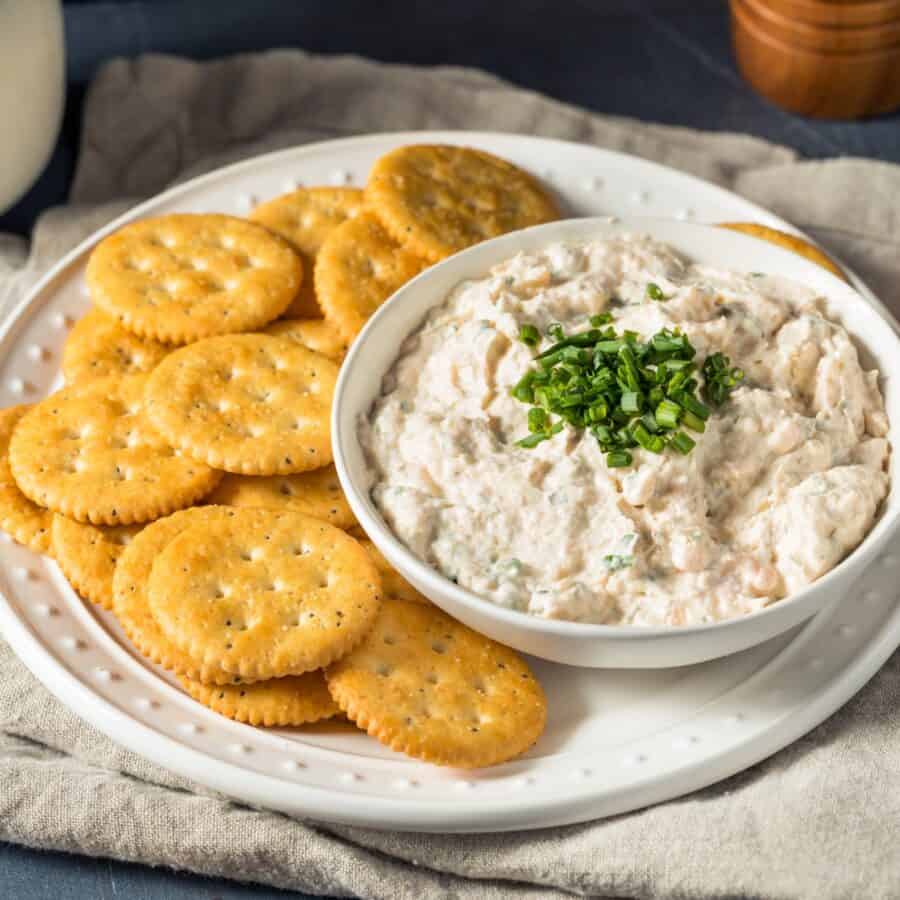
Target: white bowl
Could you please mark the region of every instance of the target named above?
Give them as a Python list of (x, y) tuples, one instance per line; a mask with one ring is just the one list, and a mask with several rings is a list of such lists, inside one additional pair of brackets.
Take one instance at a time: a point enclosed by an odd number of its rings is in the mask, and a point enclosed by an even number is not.
[(894, 532), (900, 520), (896, 451), (891, 456), (892, 487), (876, 524), (859, 547), (830, 572), (805, 589), (758, 612), (722, 622), (688, 627), (607, 626), (549, 620), (498, 606), (455, 584), (412, 554), (391, 531), (369, 496), (365, 459), (356, 433), (360, 417), (367, 415), (404, 340), (461, 280), (483, 277), (491, 267), (521, 251), (534, 251), (556, 241), (578, 242), (639, 231), (669, 243), (691, 260), (724, 269), (780, 275), (806, 284), (825, 297), (829, 316), (844, 324), (857, 341), (865, 366), (880, 369), (893, 448), (900, 448), (900, 344), (892, 321), (862, 298), (852, 287), (800, 256), (760, 240), (720, 228), (659, 219), (637, 218), (628, 220), (580, 219), (551, 223), (504, 236), (466, 250), (429, 269), (398, 291), (369, 321), (344, 360), (336, 390), (332, 426), (335, 462), (341, 483), (358, 521), (391, 564), (425, 595), (452, 616), (484, 634), (521, 651), (558, 662), (582, 666), (648, 668), (687, 665), (733, 653), (769, 639), (801, 623), (846, 592)]

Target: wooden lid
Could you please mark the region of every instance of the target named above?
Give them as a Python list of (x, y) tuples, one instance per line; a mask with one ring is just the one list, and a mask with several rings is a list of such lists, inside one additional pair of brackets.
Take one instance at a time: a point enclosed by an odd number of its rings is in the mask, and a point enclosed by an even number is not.
[(743, 0), (743, 4), (758, 26), (777, 38), (802, 48), (830, 52), (851, 52), (875, 50), (900, 44), (900, 18), (875, 25), (852, 27), (838, 27), (806, 23), (774, 10), (768, 0)]
[(900, 0), (760, 0), (761, 5), (768, 7), (772, 12), (781, 14), (799, 22), (836, 27), (847, 27), (870, 26), (900, 20)]
[(840, 52), (808, 49), (781, 39), (759, 25), (760, 17), (752, 13), (746, 0), (731, 0), (734, 48), (738, 66), (747, 81), (760, 93), (782, 107), (804, 115), (832, 119), (852, 119), (884, 113), (900, 108), (900, 45), (852, 52)]

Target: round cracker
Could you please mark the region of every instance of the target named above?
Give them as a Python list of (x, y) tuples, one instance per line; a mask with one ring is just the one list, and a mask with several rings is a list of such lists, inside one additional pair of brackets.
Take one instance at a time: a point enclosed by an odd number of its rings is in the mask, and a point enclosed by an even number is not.
[(209, 336), (258, 329), (284, 312), (299, 291), (304, 276), (300, 258), (285, 241), (262, 226), (238, 218), (215, 214), (172, 214), (130, 223), (101, 241), (91, 254), (86, 275), (93, 302), (138, 336), (180, 345)]
[(499, 235), (559, 218), (558, 207), (548, 193), (532, 175), (508, 162), (483, 151), (465, 147), (440, 145), (411, 145), (401, 147), (383, 156), (374, 163), (365, 192), (366, 202), (392, 236), (416, 254), (434, 262), (472, 245)]
[(336, 527), (346, 529), (354, 526), (356, 519), (343, 493), (334, 465), (299, 474), (278, 476), (247, 476), (226, 474), (218, 486), (208, 499), (211, 503), (229, 506), (278, 509), (297, 512), (323, 520)]
[(255, 726), (276, 727), (298, 726), (329, 718), (339, 713), (339, 709), (331, 697), (321, 671), (313, 671), (302, 675), (271, 679), (250, 684), (237, 684), (214, 686), (179, 676), (180, 683), (191, 697), (216, 712), (236, 721)]
[(262, 331), (265, 335), (291, 340), (339, 364), (343, 359), (346, 351), (346, 345), (334, 325), (324, 319), (282, 319), (270, 324)]
[(20, 490), (13, 477), (9, 462), (9, 444), (14, 429), (18, 422), (31, 408), (28, 403), (0, 410), (0, 528), (18, 542), (39, 553), (49, 553), (51, 546), (51, 529), (53, 513), (32, 501)]
[(21, 491), (34, 502), (74, 519), (98, 524), (123, 525), (152, 520), (191, 504), (209, 492), (217, 484), (221, 473), (172, 449), (149, 422), (145, 413), (144, 393), (147, 375), (112, 376), (67, 387), (38, 403), (19, 422), (10, 440), (9, 459), (13, 475)]
[(331, 361), (292, 342), (266, 335), (248, 334), (211, 338), (180, 349), (165, 359), (150, 376), (146, 393), (149, 415), (165, 439), (186, 454), (213, 467), (237, 474), (268, 475), (302, 472), (329, 464), (332, 459), (330, 436), (330, 414), (338, 367)]
[(728, 223), (718, 223), (720, 227), (746, 234), (782, 247), (808, 259), (829, 271), (837, 277), (844, 281), (848, 280), (846, 275), (836, 262), (815, 245), (804, 239), (792, 234), (760, 224), (745, 222), (730, 222)]
[(328, 665), (359, 643), (374, 621), (380, 602), (380, 578), (366, 551), (344, 532), (310, 516), (264, 509), (238, 509), (232, 518), (212, 529), (202, 524), (183, 530), (155, 560), (148, 584), (148, 595), (153, 615), (168, 638), (201, 665), (216, 665), (237, 675), (258, 680), (300, 674)]
[(97, 309), (92, 309), (72, 327), (63, 349), (61, 366), (66, 382), (70, 383), (90, 378), (97, 378), (109, 375), (124, 375), (149, 372), (171, 351), (172, 346), (152, 340), (140, 338), (123, 327), (111, 316)]
[(346, 343), (352, 342), (370, 317), (393, 293), (423, 270), (427, 263), (394, 240), (371, 213), (363, 213), (334, 230), (323, 246), (317, 258), (314, 271), (316, 292), (326, 320), (332, 324)]
[(340, 708), (362, 729), (393, 749), (435, 764), (471, 768), (486, 766), (509, 760), (527, 750), (543, 731), (546, 720), (546, 696), (525, 662), (512, 650), (476, 633), (433, 606), (386, 599), (372, 629), (356, 649), (325, 671), (329, 689)]
[(106, 610), (113, 610), (113, 576), (118, 559), (143, 526), (139, 525), (115, 526), (98, 526), (87, 523), (81, 523), (60, 515), (54, 515), (52, 527), (52, 539), (53, 555), (67, 579), (78, 594)]
[[(300, 255), (304, 265), (304, 271), (310, 274), (316, 256), (325, 240), (333, 229), (358, 213), (363, 206), (363, 191), (357, 188), (347, 187), (314, 187), (299, 189), (279, 196), (256, 207), (249, 217), (285, 238)], [(300, 291), (285, 313), (292, 317), (313, 317), (321, 315), (311, 278), (305, 278)]]
[(208, 527), (215, 527), (216, 523), (227, 520), (235, 514), (234, 509), (211, 506), (188, 508), (152, 523), (144, 528), (124, 550), (118, 560), (113, 577), (113, 612), (125, 633), (140, 653), (152, 662), (192, 681), (217, 685), (232, 684), (239, 680), (235, 675), (225, 672), (216, 664), (199, 664), (169, 641), (152, 615), (147, 598), (147, 584), (155, 559), (176, 536), (187, 527), (203, 523)]
[(400, 600), (417, 603), (430, 604), (430, 600), (422, 594), (399, 573), (387, 560), (381, 553), (372, 541), (364, 538), (360, 540), (361, 545), (366, 549), (377, 568), (381, 577), (383, 597), (386, 600)]

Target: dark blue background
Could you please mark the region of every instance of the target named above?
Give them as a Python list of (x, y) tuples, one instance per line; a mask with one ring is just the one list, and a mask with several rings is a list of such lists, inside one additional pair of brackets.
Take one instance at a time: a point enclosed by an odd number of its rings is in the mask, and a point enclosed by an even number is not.
[[(0, 222), (0, 229), (26, 233), (40, 210), (65, 201), (76, 157), (81, 104), (86, 86), (97, 67), (112, 56), (131, 56), (150, 51), (174, 53), (200, 59), (272, 47), (293, 46), (320, 53), (355, 53), (390, 62), (470, 65), (484, 68), (516, 83), (601, 112), (699, 128), (748, 132), (792, 147), (810, 157), (867, 156), (900, 162), (900, 117), (893, 116), (862, 123), (821, 123), (790, 116), (754, 95), (740, 80), (731, 57), (725, 0), (461, 0), (411, 3), (368, 0), (134, 0), (130, 2), (66, 2), (68, 103), (63, 132), (52, 161), (36, 186)], [(0, 844), (0, 898), (76, 900), (123, 897), (132, 900), (199, 898), (235, 900), (283, 897), (285, 893), (117, 863), (34, 851)]]
[(448, 63), (482, 67), (514, 82), (601, 112), (699, 128), (748, 132), (790, 146), (811, 157), (854, 155), (900, 161), (900, 118), (893, 116), (862, 123), (825, 123), (802, 119), (780, 111), (755, 95), (739, 78), (732, 62), (725, 0), (455, 0), (448, 2), (348, 0), (137, 0), (123, 2), (83, 0), (66, 4), (69, 97), (63, 133), (51, 164), (40, 181), (14, 209), (0, 218), (0, 229), (26, 233), (39, 210), (64, 201), (76, 157), (81, 103), (86, 85), (101, 62), (117, 55), (131, 56), (150, 51), (174, 53), (201, 59), (277, 46), (295, 46), (319, 53), (356, 53), (386, 61), (426, 64)]

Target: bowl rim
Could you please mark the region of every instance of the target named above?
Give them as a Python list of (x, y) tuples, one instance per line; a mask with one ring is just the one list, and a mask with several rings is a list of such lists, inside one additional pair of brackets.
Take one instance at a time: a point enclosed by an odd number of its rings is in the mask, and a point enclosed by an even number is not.
[[(546, 244), (568, 239), (553, 234), (573, 227), (587, 231), (613, 224), (626, 226), (625, 234), (654, 234), (641, 228), (660, 224), (680, 230), (720, 234), (727, 231), (716, 225), (687, 222), (661, 217), (618, 217), (596, 216), (562, 219), (506, 234), (465, 249), (430, 267), (402, 286), (375, 312), (352, 344), (342, 364), (334, 394), (331, 423), (334, 463), (346, 497), (365, 534), (404, 577), (406, 569), (438, 595), (447, 595), (459, 606), (534, 634), (576, 639), (662, 640), (713, 634), (778, 614), (787, 607), (794, 607), (814, 593), (825, 594), (832, 583), (870, 561), (900, 524), (900, 502), (891, 513), (886, 506), (895, 489), (893, 478), (875, 521), (860, 543), (829, 571), (800, 590), (755, 611), (719, 621), (682, 626), (670, 625), (597, 624), (545, 618), (520, 610), (507, 609), (454, 582), (410, 551), (384, 520), (369, 496), (369, 490), (355, 482), (347, 463), (343, 437), (356, 441), (359, 427), (355, 421), (349, 429), (344, 429), (344, 399), (352, 379), (372, 377), (360, 364), (382, 320), (390, 313), (390, 307), (414, 297), (439, 269), (445, 272), (448, 267), (465, 267), (466, 262), (501, 247), (510, 247), (503, 260), (521, 251), (515, 245), (525, 236), (547, 235)], [(728, 231), (737, 244), (764, 245), (767, 253), (806, 270), (815, 280), (823, 278), (830, 292), (849, 295), (866, 306), (895, 345), (896, 359), (900, 362), (900, 327), (884, 306), (870, 303), (856, 288), (817, 264), (785, 248), (741, 232)], [(376, 373), (380, 384), (389, 368), (396, 362), (401, 345), (440, 301), (426, 306), (420, 319), (396, 341), (396, 351), (383, 371)], [(865, 343), (848, 327), (854, 342), (865, 347)], [(576, 242), (591, 240), (587, 234), (569, 239)], [(484, 266), (484, 273), (498, 263), (492, 261)], [(892, 454), (900, 452), (900, 448), (891, 447)], [(881, 370), (882, 379), (891, 374)], [(798, 277), (782, 276), (797, 282)]]

